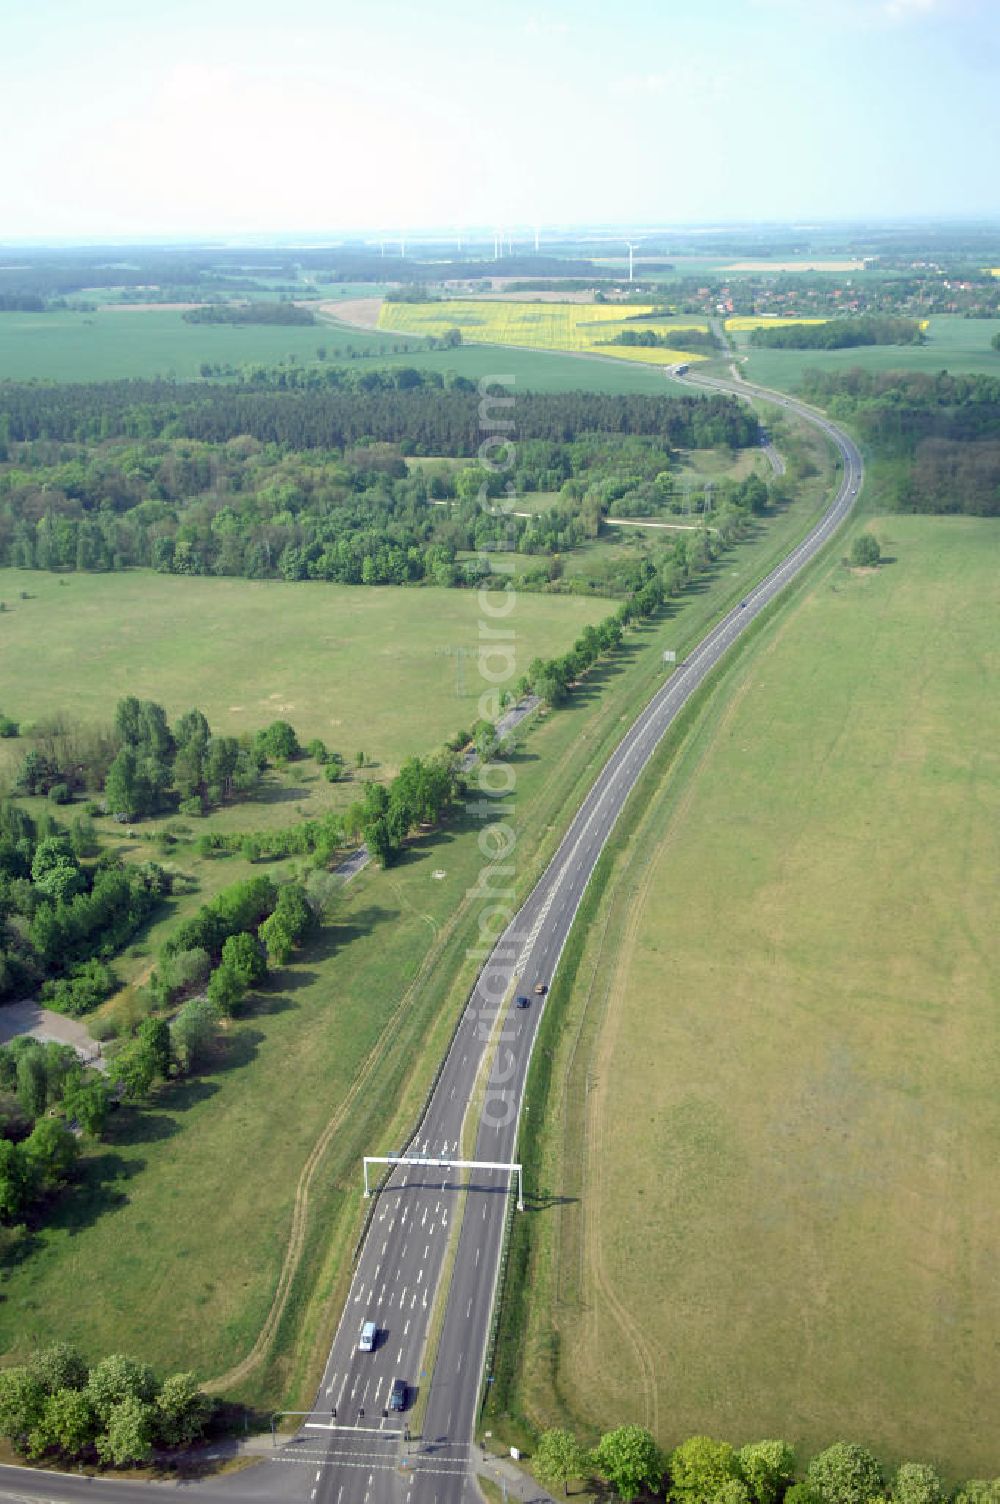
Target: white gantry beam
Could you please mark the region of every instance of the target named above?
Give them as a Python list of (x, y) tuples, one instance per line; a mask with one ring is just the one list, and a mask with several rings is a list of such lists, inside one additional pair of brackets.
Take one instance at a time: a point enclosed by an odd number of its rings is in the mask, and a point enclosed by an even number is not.
[(371, 1164), (390, 1165), (408, 1165), (425, 1168), (491, 1170), (505, 1171), (517, 1175), (517, 1210), (523, 1210), (522, 1167), (520, 1163), (478, 1161), (438, 1157), (416, 1154), (404, 1155), (364, 1156), (364, 1194), (367, 1199), (371, 1194), (368, 1171)]

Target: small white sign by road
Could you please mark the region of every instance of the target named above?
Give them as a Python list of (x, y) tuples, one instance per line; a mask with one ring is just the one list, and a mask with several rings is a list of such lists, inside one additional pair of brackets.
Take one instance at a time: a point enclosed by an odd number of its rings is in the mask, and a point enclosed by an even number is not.
[(675, 650), (664, 650), (663, 655), (663, 659), (664, 663), (672, 663), (676, 662), (677, 655)]

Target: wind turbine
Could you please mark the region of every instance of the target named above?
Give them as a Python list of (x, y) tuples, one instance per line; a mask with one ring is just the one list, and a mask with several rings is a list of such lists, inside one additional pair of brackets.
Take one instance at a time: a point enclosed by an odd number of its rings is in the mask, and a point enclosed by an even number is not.
[(534, 249), (537, 255), (539, 249), (540, 227), (536, 225), (534, 233)]
[(405, 259), (406, 253), (406, 245), (405, 234), (402, 234), (400, 238), (400, 255), (401, 259)]
[(494, 260), (499, 260), (502, 255), (502, 231), (496, 230), (494, 234)]
[(634, 243), (627, 242), (628, 258), (628, 279), (630, 283), (633, 281), (633, 254), (634, 250), (639, 248), (640, 243)]

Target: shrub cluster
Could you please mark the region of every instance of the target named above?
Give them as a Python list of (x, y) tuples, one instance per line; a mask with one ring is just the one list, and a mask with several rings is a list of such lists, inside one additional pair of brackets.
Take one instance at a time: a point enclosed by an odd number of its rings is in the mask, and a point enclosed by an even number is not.
[(156, 1449), (190, 1445), (202, 1436), (213, 1411), (212, 1401), (199, 1389), (192, 1373), (177, 1373), (159, 1382), (149, 1365), (122, 1354), (110, 1355), (90, 1367), (67, 1345), (61, 1343), (32, 1353), (25, 1364), (0, 1370), (0, 1432), (20, 1454), (34, 1460), (84, 1461), (119, 1467), (147, 1463)]
[(352, 806), (346, 817), (347, 828), (361, 834), (369, 850), (384, 868), (397, 861), (406, 837), (415, 827), (436, 825), (453, 803), (460, 786), (457, 768), (452, 756), (446, 753), (425, 759), (410, 757), (388, 787), (372, 782), (366, 784), (363, 798)]
[(72, 1047), (52, 1042), (43, 1043), (31, 1036), (22, 1036), (0, 1047), (0, 1224), (15, 1225), (23, 1214), (63, 1185), (70, 1176), (80, 1152), (80, 1143), (69, 1125), (75, 1124), (94, 1137), (101, 1136), (112, 1097), (102, 1074), (83, 1066)]
[(91, 820), (85, 814), (74, 821), (69, 833), (46, 810), (34, 820), (25, 809), (12, 801), (0, 801), (0, 998), (35, 988), (46, 979), (66, 978), (48, 991), (47, 1000), (60, 1011), (81, 1014), (107, 994), (114, 980), (105, 965), (147, 919), (170, 886), (170, 878), (157, 863), (125, 864), (110, 854), (85, 868), (80, 857), (92, 855), (96, 844)]

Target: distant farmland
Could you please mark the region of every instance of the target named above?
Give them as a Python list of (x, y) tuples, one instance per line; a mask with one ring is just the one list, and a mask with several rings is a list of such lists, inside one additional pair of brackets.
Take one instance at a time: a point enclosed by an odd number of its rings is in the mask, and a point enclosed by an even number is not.
[(702, 1431), (740, 1443), (756, 1436), (785, 1436), (806, 1456), (839, 1438), (870, 1444), (888, 1465), (905, 1457), (934, 1461), (950, 1479), (996, 1475), (1000, 1293), (993, 1272), (1000, 1227), (995, 1178), (1000, 1112), (995, 1066), (1000, 1040), (995, 984), (1000, 962), (995, 900), (1000, 802), (1000, 697), (997, 693), (997, 524), (989, 520), (892, 517), (874, 523), (892, 562), (874, 572), (849, 573), (838, 562), (736, 666), (692, 742), (657, 795), (590, 928), (552, 1071), (540, 1179), (548, 1198), (536, 1221), (539, 1256), (527, 1275), (533, 1296), (515, 1405), (544, 1425), (568, 1419), (594, 1431), (628, 1420), (650, 1424), (663, 1445)]
[[(321, 347), (327, 364), (342, 364), (362, 372), (376, 364), (380, 367), (415, 366), (476, 379), (496, 373), (496, 358), (482, 347), (428, 350), (424, 341), (393, 331), (379, 333), (324, 318), (321, 324), (306, 327), (197, 325), (184, 323), (180, 311), (153, 307), (141, 310), (124, 307), (100, 309), (90, 314), (68, 311), (47, 314), (5, 313), (0, 317), (0, 380), (102, 381), (136, 377), (171, 376), (183, 381), (198, 379), (203, 363), (241, 368), (246, 365), (317, 364)], [(503, 372), (514, 377), (518, 391), (563, 391), (584, 388), (613, 392), (662, 392), (664, 376), (654, 367), (586, 361), (548, 352), (526, 350), (505, 352)]]
[[(937, 315), (927, 320), (925, 345), (865, 346), (835, 350), (785, 350), (745, 346), (747, 377), (774, 388), (793, 392), (798, 386), (804, 371), (811, 368), (829, 372), (845, 371), (856, 367), (869, 371), (900, 370), (936, 373), (944, 369), (954, 372), (1000, 376), (1000, 354), (991, 348), (990, 340), (1000, 329), (1000, 319), (967, 319), (957, 315)], [(781, 320), (757, 320), (770, 326)], [(737, 344), (742, 346), (744, 338), (737, 330)]]

